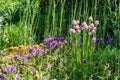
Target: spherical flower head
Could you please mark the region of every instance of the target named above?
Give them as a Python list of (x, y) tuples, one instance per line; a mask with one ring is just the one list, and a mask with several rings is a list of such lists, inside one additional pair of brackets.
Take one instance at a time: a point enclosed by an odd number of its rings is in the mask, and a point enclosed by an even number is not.
[(88, 19), (89, 21), (93, 21), (93, 17), (91, 15)]
[(92, 40), (92, 42), (96, 43), (96, 37), (93, 37)]
[(99, 21), (97, 19), (95, 22), (96, 25), (99, 25)]
[(75, 21), (78, 23), (76, 24), (79, 24), (79, 20)]
[(96, 33), (96, 30), (93, 29), (92, 32), (92, 34)]
[(0, 76), (0, 80), (4, 80), (4, 77), (1, 73)]
[(83, 29), (87, 30), (89, 28), (86, 22), (83, 22), (82, 25)]
[(22, 80), (20, 75), (18, 75), (17, 78), (17, 80)]
[(78, 21), (74, 20), (72, 20), (72, 24), (75, 26), (76, 25), (78, 25)]
[(72, 29), (72, 28), (68, 31), (72, 34), (75, 34), (76, 33), (75, 29)]
[(74, 29), (78, 30), (80, 28), (79, 25), (75, 25), (77, 26), (74, 26)]
[(81, 30), (78, 29), (77, 32), (80, 33), (81, 33)]
[(84, 21), (82, 24), (82, 26), (84, 26), (88, 24)]
[(93, 28), (94, 26), (94, 24), (92, 22), (89, 26), (89, 28)]
[(93, 27), (93, 30), (97, 30), (97, 28), (95, 27)]

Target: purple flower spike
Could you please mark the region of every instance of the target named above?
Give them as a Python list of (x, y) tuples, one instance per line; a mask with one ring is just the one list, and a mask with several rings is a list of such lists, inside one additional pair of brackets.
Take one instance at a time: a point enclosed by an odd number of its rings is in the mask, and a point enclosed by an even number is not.
[(19, 74), (17, 77), (17, 80), (21, 80), (21, 76)]
[(108, 38), (107, 41), (108, 44), (112, 44), (113, 43), (113, 39), (112, 38)]
[(2, 74), (0, 74), (0, 80), (4, 80), (4, 78)]

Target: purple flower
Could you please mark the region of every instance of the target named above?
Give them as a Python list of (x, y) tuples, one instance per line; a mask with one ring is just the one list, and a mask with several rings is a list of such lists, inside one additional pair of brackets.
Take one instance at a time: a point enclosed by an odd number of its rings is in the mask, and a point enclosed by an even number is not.
[(4, 69), (4, 73), (7, 74), (11, 73), (15, 73), (17, 69), (17, 67), (13, 67), (11, 66), (7, 68), (6, 66)]
[(22, 56), (20, 55), (16, 55), (18, 54), (14, 55), (14, 60), (18, 60), (22, 59)]
[(1, 73), (0, 76), (0, 80), (4, 80), (4, 77)]
[(19, 74), (17, 77), (17, 80), (21, 80), (21, 76)]
[(57, 41), (53, 41), (50, 45), (50, 48), (54, 49), (54, 47), (55, 49), (58, 43)]
[(44, 51), (42, 48), (43, 47), (41, 47), (37, 48), (36, 52), (37, 50), (36, 54), (41, 56)]
[(36, 48), (32, 47), (29, 49), (29, 53), (35, 57), (37, 54), (35, 53), (35, 49)]
[(101, 38), (97, 38), (96, 41), (96, 43), (102, 44), (103, 43), (103, 39)]
[(107, 41), (108, 44), (112, 44), (113, 43), (113, 39), (112, 38), (108, 38)]
[(24, 55), (25, 59), (30, 60), (30, 56), (31, 55), (28, 54)]
[(59, 39), (55, 37), (54, 39), (53, 37), (53, 41), (59, 41)]
[(42, 78), (42, 80), (46, 80), (46, 78)]

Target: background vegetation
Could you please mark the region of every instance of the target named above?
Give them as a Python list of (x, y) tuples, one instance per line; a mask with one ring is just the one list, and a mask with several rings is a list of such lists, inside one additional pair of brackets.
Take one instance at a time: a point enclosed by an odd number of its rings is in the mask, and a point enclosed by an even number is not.
[[(56, 78), (58, 80), (69, 80), (74, 79), (72, 80), (77, 80), (82, 79), (80, 80), (88, 79), (88, 80), (92, 78), (93, 80), (106, 79), (111, 79), (109, 80), (117, 79), (115, 80), (120, 79), (120, 64), (119, 66), (120, 59), (120, 52), (119, 47), (120, 49), (120, 1), (118, 0), (0, 0), (0, 53), (2, 53), (3, 49), (8, 49), (12, 47), (14, 50), (14, 46), (18, 46), (22, 45), (27, 46), (31, 46), (36, 44), (40, 44), (43, 40), (44, 39), (48, 37), (63, 37), (70, 43), (65, 46), (59, 51), (58, 49), (54, 51), (50, 51), (51, 55), (44, 55), (41, 59), (41, 57), (36, 58), (36, 57), (31, 59), (29, 64), (33, 66), (28, 66), (33, 68), (35, 67), (39, 74), (44, 76), (50, 79), (52, 77)], [(88, 64), (80, 64), (79, 65), (79, 60), (84, 60), (78, 58), (79, 53), (83, 51), (83, 53), (84, 53), (88, 52), (84, 49), (89, 49), (87, 45), (79, 50), (80, 46), (72, 46), (71, 48), (72, 42), (71, 38), (72, 39), (77, 37), (74, 37), (69, 35), (69, 29), (73, 27), (72, 23), (71, 25), (72, 20), (79, 20), (81, 25), (82, 21), (87, 21), (87, 20), (89, 16), (92, 16), (95, 21), (96, 19), (100, 21), (100, 25), (97, 28), (96, 38), (102, 38), (104, 42), (101, 44), (97, 44), (97, 47), (94, 55), (92, 55), (91, 56), (90, 60), (88, 60)], [(51, 63), (53, 68), (50, 72), (48, 71), (43, 71), (42, 73), (43, 68), (38, 69), (39, 63), (38, 65), (38, 60), (45, 62), (47, 62), (45, 64)], [(24, 77), (24, 80), (27, 80), (35, 74), (33, 73), (29, 73), (30, 71), (29, 69), (26, 73), (19, 71), (22, 70), (23, 65), (18, 69), (21, 69), (17, 72)], [(4, 55), (0, 54), (1, 64), (3, 64), (8, 62), (7, 57), (1, 58), (6, 55)], [(113, 44), (111, 45), (107, 45), (106, 41), (109, 37), (113, 39)], [(60, 61), (64, 64), (64, 67), (57, 67)], [(13, 64), (18, 66), (19, 64), (23, 62), (19, 62), (13, 61)], [(32, 80), (36, 80), (38, 79), (35, 75)], [(109, 71), (111, 71), (111, 76), (108, 75)], [(85, 59), (85, 63), (87, 63), (86, 58)], [(92, 51), (88, 51), (89, 52), (92, 54)], [(40, 65), (45, 66), (42, 63)], [(80, 40), (77, 38), (76, 41)], [(0, 69), (2, 69), (1, 66), (0, 65)], [(30, 75), (26, 77), (25, 78), (26, 75)], [(2, 70), (0, 70), (1, 72), (2, 74)], [(84, 36), (84, 34), (81, 35)], [(27, 68), (26, 65), (25, 68)], [(61, 53), (63, 54), (58, 54)], [(16, 78), (11, 78), (14, 79)]]

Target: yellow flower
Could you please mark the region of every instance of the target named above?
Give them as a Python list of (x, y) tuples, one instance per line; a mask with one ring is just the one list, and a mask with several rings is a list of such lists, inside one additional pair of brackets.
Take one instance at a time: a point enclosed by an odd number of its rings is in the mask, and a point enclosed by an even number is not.
[(11, 52), (9, 53), (12, 58), (16, 53), (17, 52), (15, 52)]
[(42, 43), (40, 43), (40, 46), (44, 46), (44, 44)]
[(38, 45), (34, 45), (35, 48), (38, 48), (40, 46)]

